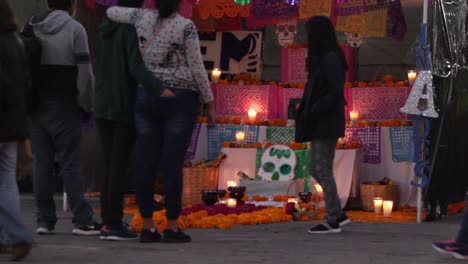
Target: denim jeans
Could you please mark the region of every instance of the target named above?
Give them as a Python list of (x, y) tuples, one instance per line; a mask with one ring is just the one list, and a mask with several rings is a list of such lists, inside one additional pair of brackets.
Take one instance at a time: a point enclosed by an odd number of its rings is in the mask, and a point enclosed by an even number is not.
[(166, 218), (173, 221), (178, 218), (182, 207), (183, 167), (185, 156), (196, 121), (199, 100), (197, 92), (181, 89), (172, 89), (176, 97), (167, 98), (156, 96), (141, 87), (138, 89), (135, 110), (135, 123), (137, 135), (136, 144), (136, 196), (140, 212), (143, 218), (152, 217), (154, 206), (154, 188), (156, 171), (162, 172), (165, 192)]
[(456, 240), (457, 243), (463, 244), (468, 246), (468, 210), (466, 207), (465, 209), (459, 232), (458, 233)]
[(80, 160), (79, 160), (81, 137), (81, 118), (78, 108), (72, 104), (56, 102), (47, 102), (39, 106), (38, 110), (32, 118), (32, 123), (31, 138), (34, 160), (34, 169), (35, 173), (33, 182), (36, 206), (38, 210), (37, 217), (38, 226), (53, 229), (57, 221), (55, 203), (53, 198), (55, 182), (54, 171), (54, 159), (58, 161), (60, 172), (73, 216), (72, 222), (76, 225), (87, 225), (93, 222), (93, 209), (84, 197), (85, 185), (85, 180), (81, 172)]
[(16, 179), (17, 147), (17, 142), (9, 142), (5, 143), (0, 143), (0, 244), (15, 245), (21, 243), (32, 243), (32, 235), (26, 227), (21, 219), (19, 194)]
[(134, 125), (105, 119), (97, 119), (97, 126), (101, 144), (102, 145), (103, 165), (100, 200), (101, 202), (101, 216), (104, 224), (110, 229), (114, 229), (118, 228), (122, 225), (123, 211), (123, 202), (124, 194), (127, 189), (129, 182), (127, 178), (127, 174), (129, 165), (129, 159), (135, 140), (135, 130)]
[(337, 193), (337, 189), (333, 171), (333, 164), (335, 155), (336, 143), (337, 140), (313, 140), (311, 143), (310, 155), (311, 153), (311, 162), (310, 166), (311, 170), (311, 174), (322, 187), (325, 201), (326, 211), (326, 222), (335, 223), (342, 213), (342, 209), (340, 199)]

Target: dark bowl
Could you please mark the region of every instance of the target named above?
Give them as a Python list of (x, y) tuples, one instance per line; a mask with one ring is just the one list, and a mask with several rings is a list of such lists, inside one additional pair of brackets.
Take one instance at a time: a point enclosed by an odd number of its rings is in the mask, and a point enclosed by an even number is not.
[(242, 201), (242, 199), (244, 196), (246, 191), (246, 187), (244, 186), (230, 186), (232, 187), (228, 187), (228, 189), (229, 193), (232, 198), (236, 198), (238, 203)]
[(312, 193), (310, 192), (299, 192), (298, 195), (302, 202), (306, 203), (310, 202), (312, 197)]
[(227, 190), (217, 190), (218, 196), (218, 197), (222, 199), (223, 198), (225, 198), (227, 192), (225, 191)]
[(201, 190), (202, 198), (203, 202), (208, 206), (211, 206), (217, 203), (218, 201), (218, 191), (216, 190), (203, 190), (202, 192)]

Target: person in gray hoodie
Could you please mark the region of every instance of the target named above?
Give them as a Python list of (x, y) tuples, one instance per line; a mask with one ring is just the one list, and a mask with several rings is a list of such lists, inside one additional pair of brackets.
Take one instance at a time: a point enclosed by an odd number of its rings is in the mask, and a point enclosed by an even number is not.
[(30, 19), (28, 26), (33, 27), (35, 35), (41, 40), (42, 46), (40, 72), (41, 79), (36, 92), (37, 96), (36, 108), (32, 115), (31, 139), (34, 159), (34, 183), (35, 202), (38, 210), (37, 217), (37, 234), (52, 234), (57, 220), (54, 199), (54, 160), (58, 162), (60, 171), (73, 215), (72, 221), (75, 226), (71, 233), (78, 235), (99, 235), (100, 227), (93, 219), (93, 210), (88, 201), (84, 198), (85, 180), (80, 170), (80, 159), (81, 125), (83, 116), (88, 116), (92, 109), (93, 77), (86, 31), (82, 25), (70, 16), (74, 11), (74, 0), (48, 0), (49, 10)]

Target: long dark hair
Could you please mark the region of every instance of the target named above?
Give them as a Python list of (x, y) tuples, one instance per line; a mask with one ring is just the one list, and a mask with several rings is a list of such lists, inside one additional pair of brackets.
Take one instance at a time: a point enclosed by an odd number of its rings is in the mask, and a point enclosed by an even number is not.
[(161, 18), (165, 18), (169, 17), (178, 11), (182, 0), (154, 0), (155, 4), (156, 4), (159, 11), (159, 15)]
[(144, 0), (119, 0), (118, 3), (119, 6), (124, 7), (138, 8), (142, 6)]
[(315, 56), (320, 57), (327, 53), (331, 51), (336, 52), (340, 59), (345, 70), (348, 68), (344, 54), (337, 40), (335, 30), (332, 23), (328, 17), (322, 16), (314, 16), (307, 21), (306, 26), (308, 38), (308, 57), (311, 58)]
[(16, 26), (17, 24), (16, 23), (14, 14), (12, 9), (8, 0), (0, 0), (0, 31), (16, 30)]

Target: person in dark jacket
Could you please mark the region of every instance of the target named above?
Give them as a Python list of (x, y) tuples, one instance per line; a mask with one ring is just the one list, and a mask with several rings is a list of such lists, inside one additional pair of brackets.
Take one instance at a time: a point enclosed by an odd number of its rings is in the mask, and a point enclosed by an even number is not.
[(308, 83), (299, 108), (296, 123), (297, 141), (311, 141), (311, 174), (322, 187), (326, 206), (326, 218), (324, 222), (308, 230), (309, 233), (337, 233), (342, 231), (340, 227), (350, 222), (349, 218), (343, 213), (333, 173), (333, 165), (337, 139), (345, 135), (345, 110), (344, 85), (347, 66), (344, 54), (338, 43), (334, 28), (329, 18), (322, 16), (314, 16), (306, 23), (308, 38), (308, 56), (307, 60), (308, 76)]
[[(147, 70), (141, 58), (136, 30), (132, 25), (122, 24), (107, 20), (100, 27), (97, 44), (95, 107), (94, 111), (101, 143), (103, 156), (103, 170), (101, 188), (101, 216), (103, 220), (103, 227), (101, 231), (101, 240), (129, 240), (138, 238), (137, 234), (129, 231), (122, 223), (123, 211), (122, 205), (124, 193), (129, 184), (126, 178), (129, 162), (129, 157), (135, 141), (135, 129), (133, 123), (135, 96), (139, 82), (148, 90), (158, 96), (174, 96), (170, 90), (162, 88), (161, 81), (155, 78), (152, 73)], [(119, 6), (132, 7), (141, 7), (144, 0), (119, 0)]]
[(16, 172), (17, 152), (18, 142), (23, 141), (28, 138), (27, 123), (27, 114), (25, 94), (29, 86), (28, 78), (29, 76), (26, 57), (21, 40), (16, 31), (16, 26), (14, 16), (11, 8), (7, 0), (0, 0), (0, 122), (2, 123), (0, 127), (0, 245), (11, 247), (11, 253), (13, 253), (13, 260), (19, 260), (27, 256), (31, 248), (32, 242), (32, 234), (25, 226), (21, 218), (19, 194), (16, 179)]

